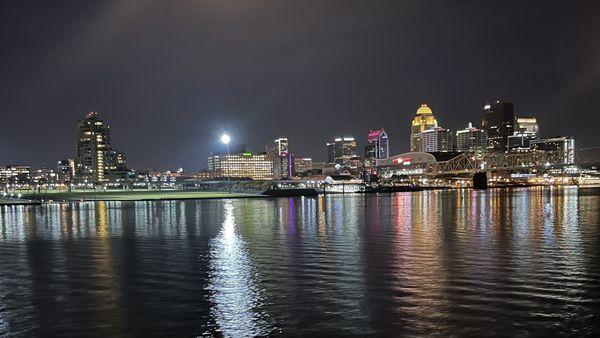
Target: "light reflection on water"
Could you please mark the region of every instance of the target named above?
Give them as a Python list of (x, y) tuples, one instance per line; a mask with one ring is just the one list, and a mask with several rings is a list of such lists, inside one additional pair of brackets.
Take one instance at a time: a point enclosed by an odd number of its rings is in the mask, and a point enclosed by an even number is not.
[(0, 207), (0, 335), (20, 336), (145, 335), (195, 336), (200, 335), (251, 336), (281, 334), (396, 335), (490, 335), (591, 334), (598, 330), (600, 298), (600, 233), (599, 228), (600, 190), (530, 188), (532, 189), (433, 191), (379, 195), (322, 196), (317, 198), (133, 202), (107, 202)]
[(259, 311), (263, 301), (260, 293), (259, 278), (258, 274), (255, 270), (244, 239), (237, 234), (233, 201), (229, 200), (223, 204), (224, 217), (222, 227), (217, 237), (211, 240), (210, 245), (211, 263), (210, 267), (211, 273), (207, 289), (211, 291), (211, 300), (213, 304), (211, 312), (217, 325), (218, 331), (227, 336), (241, 337), (258, 336), (263, 336), (271, 333), (272, 328), (268, 320), (268, 315)]

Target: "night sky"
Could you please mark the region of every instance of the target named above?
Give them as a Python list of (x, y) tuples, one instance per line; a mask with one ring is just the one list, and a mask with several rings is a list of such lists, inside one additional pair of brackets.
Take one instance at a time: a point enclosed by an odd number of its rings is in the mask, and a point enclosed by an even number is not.
[(598, 134), (600, 86), (600, 1), (407, 1), (347, 0), (261, 1), (251, 0), (187, 1), (16, 1), (0, 3), (0, 164), (55, 165), (59, 159), (74, 157), (77, 121), (88, 111), (98, 111), (113, 130), (113, 146), (127, 154), (129, 168), (194, 169), (204, 166), (208, 152), (224, 148), (217, 142), (220, 132), (229, 130), (235, 142), (245, 143), (250, 151), (263, 151), (265, 144), (280, 136), (287, 136), (296, 155), (325, 159), (325, 141), (335, 136), (355, 136), (359, 141), (360, 155), (369, 129), (384, 127), (389, 133), (392, 154), (408, 150), (410, 121), (421, 102), (429, 103), (441, 126), (453, 129), (464, 128), (470, 120), (479, 126), (484, 102), (497, 99), (514, 102), (517, 114), (537, 116), (543, 136), (575, 135), (579, 148), (600, 145)]

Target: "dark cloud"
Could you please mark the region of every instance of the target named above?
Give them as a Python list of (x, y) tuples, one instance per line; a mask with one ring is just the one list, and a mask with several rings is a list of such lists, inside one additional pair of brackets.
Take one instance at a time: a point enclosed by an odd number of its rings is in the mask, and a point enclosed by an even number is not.
[(410, 119), (421, 102), (428, 102), (442, 125), (454, 129), (479, 121), (484, 101), (497, 98), (514, 101), (518, 112), (536, 114), (544, 134), (576, 135), (580, 146), (597, 145), (596, 97), (600, 89), (600, 7), (593, 1), (296, 1), (127, 1), (5, 1), (0, 6), (0, 115), (0, 163), (54, 164), (60, 158), (73, 156), (76, 123), (86, 111), (95, 110), (112, 126), (115, 146), (127, 153), (131, 167), (199, 168), (209, 151), (220, 148), (216, 142), (219, 131), (230, 130), (237, 141), (257, 151), (276, 136), (288, 136), (296, 154), (324, 158), (324, 142), (335, 135), (353, 135), (363, 141), (369, 128), (386, 127), (394, 153), (407, 149)]

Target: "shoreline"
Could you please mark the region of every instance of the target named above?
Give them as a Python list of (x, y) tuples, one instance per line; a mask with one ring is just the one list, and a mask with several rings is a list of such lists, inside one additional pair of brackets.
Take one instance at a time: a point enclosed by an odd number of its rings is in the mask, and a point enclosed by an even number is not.
[[(109, 202), (137, 202), (160, 201), (203, 200), (239, 199), (260, 198), (278, 198), (278, 196), (274, 196), (259, 194), (198, 191), (179, 190), (173, 191), (113, 191), (91, 192), (75, 192), (71, 193), (57, 192), (24, 195), (20, 200), (0, 199), (0, 206), (8, 206), (39, 205), (47, 203), (67, 203), (94, 202), (98, 201)], [(503, 185), (499, 186), (488, 187), (488, 189), (531, 188), (538, 187), (576, 187), (579, 189), (592, 189), (600, 187), (581, 187), (573, 185), (563, 186), (527, 185)], [(420, 190), (406, 192), (413, 192), (437, 190), (454, 190), (471, 189), (476, 190), (471, 187), (458, 188), (452, 187), (424, 187)], [(377, 192), (374, 194), (392, 194), (395, 192)], [(366, 192), (348, 193), (348, 195), (353, 194), (366, 194)], [(344, 195), (342, 194), (330, 194), (333, 195)], [(329, 195), (320, 193), (319, 195)]]

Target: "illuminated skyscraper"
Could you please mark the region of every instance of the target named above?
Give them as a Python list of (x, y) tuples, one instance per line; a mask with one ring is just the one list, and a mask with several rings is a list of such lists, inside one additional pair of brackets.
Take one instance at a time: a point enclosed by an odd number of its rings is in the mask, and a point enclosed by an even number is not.
[(530, 150), (530, 145), (531, 141), (539, 138), (539, 127), (537, 121), (535, 117), (517, 117), (516, 120), (515, 129), (513, 135), (508, 135), (508, 148), (510, 152), (525, 152)]
[(516, 117), (516, 123), (515, 134), (524, 134), (528, 136), (532, 139), (536, 139), (539, 138), (539, 126), (536, 117)]
[(357, 149), (357, 143), (353, 137), (345, 137), (341, 138), (334, 138), (335, 163), (344, 166), (349, 166), (351, 161), (357, 158), (356, 147)]
[(371, 130), (368, 136), (367, 140), (367, 144), (365, 148), (365, 166), (375, 166), (375, 159), (380, 159), (389, 157), (389, 147), (388, 138), (387, 134), (383, 128), (376, 130)]
[(486, 132), (480, 129), (473, 127), (472, 123), (469, 123), (467, 128), (456, 132), (456, 150), (460, 152), (473, 151), (481, 151), (487, 149), (487, 136)]
[(411, 136), (410, 143), (411, 151), (421, 151), (422, 147), (422, 137), (421, 133), (426, 130), (433, 128), (438, 127), (438, 123), (431, 109), (426, 104), (422, 104), (418, 109), (414, 118), (412, 122), (411, 129)]
[(515, 121), (513, 104), (508, 102), (496, 101), (494, 104), (485, 104), (482, 121), (482, 129), (485, 130), (488, 136), (488, 149), (495, 151), (507, 151), (508, 137), (514, 133), (514, 125)]
[(98, 118), (98, 112), (89, 112), (84, 119), (80, 121), (78, 126), (77, 151), (75, 159), (75, 174), (78, 182), (101, 183), (112, 177), (117, 171), (125, 171), (125, 160), (124, 155), (111, 147), (111, 138), (110, 127)]
[(335, 142), (328, 142), (326, 143), (327, 151), (327, 164), (335, 164)]
[(275, 179), (284, 179), (292, 177), (294, 174), (294, 158), (293, 154), (289, 152), (288, 138), (281, 138), (275, 139), (273, 144), (267, 152), (273, 161), (273, 175)]
[(435, 128), (428, 129), (422, 132), (421, 135), (422, 147), (420, 151), (425, 152), (450, 152), (454, 151), (454, 136), (452, 132), (448, 129), (443, 128), (439, 127), (433, 127)]
[(288, 153), (289, 150), (288, 145), (288, 139), (286, 138), (279, 138), (274, 140), (275, 150), (276, 154), (280, 156), (281, 156)]

